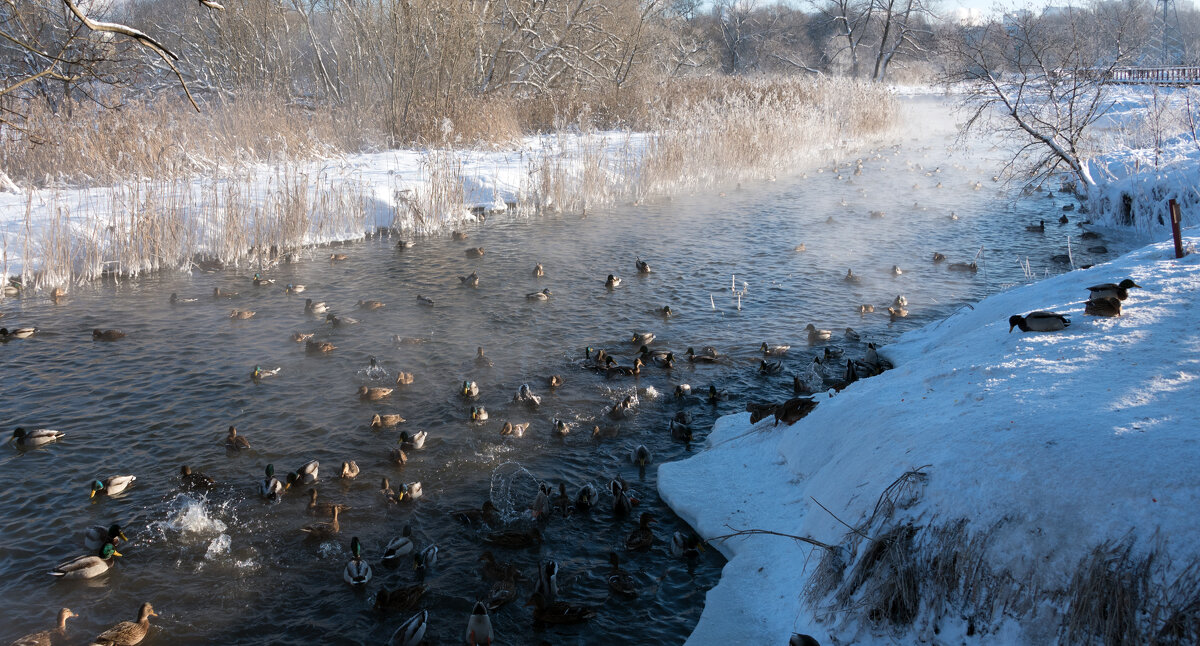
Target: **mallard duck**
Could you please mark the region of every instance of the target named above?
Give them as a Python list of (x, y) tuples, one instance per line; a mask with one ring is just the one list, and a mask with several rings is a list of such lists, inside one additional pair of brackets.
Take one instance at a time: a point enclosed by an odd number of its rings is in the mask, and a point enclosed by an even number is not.
[(309, 501), (307, 507), (307, 513), (318, 516), (332, 516), (334, 509), (342, 506), (337, 504), (324, 502), (318, 502), (318, 492), (314, 487), (308, 490)]
[(10, 440), (16, 447), (23, 449), (39, 447), (56, 441), (65, 436), (64, 432), (48, 429), (36, 429), (32, 431), (27, 431), (22, 427), (17, 427), (14, 431)]
[(376, 300), (360, 300), (356, 303), (356, 307), (363, 310), (374, 310), (386, 307), (383, 302)]
[(364, 585), (372, 578), (372, 573), (370, 565), (361, 558), (361, 544), (357, 536), (352, 538), (351, 547), (352, 558), (345, 567), (343, 577), (347, 584), (354, 586), (359, 585)]
[(809, 343), (814, 343), (824, 342), (830, 340), (832, 336), (832, 331), (827, 329), (818, 329), (811, 323), (806, 325), (805, 330), (807, 331)]
[(269, 500), (275, 500), (284, 492), (285, 488), (282, 482), (275, 477), (273, 464), (267, 464), (265, 471), (265, 476), (263, 480), (260, 484), (260, 495)]
[(14, 339), (25, 339), (29, 338), (35, 334), (37, 329), (33, 327), (21, 327), (10, 330), (6, 328), (0, 328), (0, 341), (8, 341)]
[(693, 433), (692, 429), (689, 425), (679, 423), (674, 420), (669, 421), (669, 431), (673, 439), (678, 441), (682, 441), (689, 444), (693, 439)]
[(817, 402), (810, 397), (796, 397), (785, 402), (775, 407), (774, 414), (776, 427), (782, 421), (786, 425), (790, 425), (803, 418), (817, 406)]
[(557, 375), (550, 375), (547, 381), (550, 388), (557, 388), (562, 386), (564, 382), (563, 376)]
[(244, 320), (249, 319), (255, 316), (256, 312), (254, 311), (233, 309), (230, 314), (228, 318), (239, 320)]
[(631, 451), (630, 459), (633, 464), (640, 467), (644, 467), (652, 461), (652, 455), (647, 447), (643, 444), (640, 444)]
[(682, 399), (691, 395), (692, 389), (690, 384), (677, 384), (674, 390), (674, 396), (678, 399)]
[(969, 263), (950, 263), (947, 267), (948, 270), (957, 272), (976, 273), (978, 269), (977, 263), (973, 261)]
[(496, 611), (516, 598), (517, 592), (515, 578), (503, 578), (494, 582), (489, 590), (486, 600), (487, 608), (492, 611)]
[(894, 266), (891, 269), (891, 274), (895, 276), (898, 276), (903, 274), (903, 270), (896, 265), (892, 265)]
[(389, 642), (389, 646), (420, 646), (426, 632), (428, 620), (428, 610), (422, 610), (401, 624), (392, 635)]
[(357, 391), (359, 398), (365, 401), (374, 401), (382, 399), (391, 395), (394, 389), (393, 388), (360, 386)]
[(467, 623), (465, 634), (465, 641), (468, 646), (478, 646), (485, 645), (490, 646), (494, 640), (494, 634), (487, 608), (482, 602), (476, 602)]
[(88, 528), (84, 534), (84, 545), (88, 550), (97, 551), (105, 544), (111, 544), (115, 546), (119, 540), (129, 541), (118, 524), (114, 524), (106, 528), (99, 525)]
[(478, 287), (479, 283), (477, 272), (473, 271), (469, 275), (463, 276), (459, 276), (459, 280), (463, 286), (472, 287)]
[(783, 367), (781, 361), (769, 362), (765, 360), (760, 360), (760, 364), (758, 370), (759, 374), (766, 375), (771, 375), (781, 373)]
[(1125, 279), (1118, 283), (1105, 283), (1088, 287), (1090, 300), (1094, 300), (1104, 298), (1115, 297), (1122, 301), (1126, 300), (1129, 294), (1128, 290), (1132, 288), (1142, 288), (1131, 279)]
[(845, 282), (856, 284), (861, 282), (861, 278), (857, 275), (855, 275), (851, 269), (848, 269), (844, 279)]
[(1044, 220), (1040, 220), (1039, 224), (1026, 226), (1026, 231), (1039, 233), (1043, 233), (1045, 230), (1045, 224)]
[(541, 402), (541, 397), (534, 394), (528, 384), (522, 384), (519, 388), (513, 399), (514, 402), (522, 403), (534, 408), (540, 406)]
[(552, 296), (552, 292), (547, 288), (546, 288), (538, 292), (535, 292), (526, 294), (526, 300), (538, 300), (543, 301), (547, 300)]
[(861, 339), (861, 335), (851, 328), (847, 327), (844, 332), (845, 339), (852, 342), (859, 342)]
[(619, 594), (630, 596), (636, 596), (637, 592), (636, 582), (632, 575), (620, 567), (620, 560), (618, 555), (614, 552), (609, 552), (609, 562), (611, 567), (606, 577), (610, 590)]
[(575, 624), (585, 622), (595, 617), (596, 611), (593, 607), (572, 605), (566, 602), (548, 602), (540, 593), (534, 593), (526, 605), (534, 607), (533, 614), (535, 620), (549, 624)]
[(49, 574), (53, 576), (68, 579), (91, 579), (107, 572), (113, 565), (115, 557), (121, 556), (112, 543), (106, 542), (100, 546), (96, 554), (80, 556), (58, 564)]
[(433, 299), (420, 294), (416, 295), (416, 299), (419, 305), (428, 306), (432, 307), (436, 304)]
[(819, 642), (814, 638), (807, 634), (793, 633), (789, 639), (788, 646), (820, 646)]
[(1101, 234), (1093, 231), (1085, 231), (1079, 236), (1083, 240), (1097, 240), (1102, 238)]
[(470, 258), (479, 258), (485, 256), (485, 249), (482, 247), (477, 247), (475, 248), (470, 248), (465, 250), (465, 255)]
[(635, 261), (635, 265), (636, 269), (639, 274), (648, 274), (652, 272), (650, 265), (644, 261), (638, 256)]
[(49, 646), (66, 642), (66, 622), (68, 618), (79, 616), (67, 608), (61, 608), (58, 614), (56, 628), (26, 635), (12, 642), (11, 646)]
[(505, 561), (497, 561), (494, 555), (491, 551), (484, 551), (478, 559), (483, 562), (482, 569), (483, 574), (488, 578), (499, 580), (508, 579), (521, 579), (520, 571), (512, 563)]
[(238, 296), (238, 293), (227, 290), (223, 290), (218, 287), (214, 287), (213, 292), (213, 298), (234, 298)]
[(541, 263), (537, 263), (534, 268), (533, 273), (533, 277), (544, 277), (545, 274), (543, 266)]
[(511, 549), (517, 549), (533, 547), (541, 544), (543, 539), (541, 532), (535, 527), (525, 530), (507, 530), (488, 533), (484, 538), (485, 541), (492, 544)]
[(672, 537), (670, 550), (673, 556), (677, 558), (697, 558), (704, 547), (698, 536), (680, 531), (676, 531)]
[(380, 492), (387, 502), (397, 503), (398, 502), (396, 493), (390, 485), (389, 479), (385, 476), (381, 479)]
[(234, 426), (230, 426), (225, 441), (226, 447), (234, 451), (246, 449), (250, 449), (251, 445), (245, 437), (239, 435), (237, 430)]
[(576, 512), (581, 512), (589, 511), (599, 503), (599, 493), (592, 484), (588, 483), (582, 486), (575, 496), (573, 506)]
[(1117, 317), (1121, 316), (1121, 301), (1116, 297), (1104, 297), (1106, 298), (1091, 299), (1086, 302), (1084, 311), (1085, 315), (1107, 317)]
[(328, 353), (336, 349), (336, 346), (329, 342), (323, 341), (312, 341), (310, 340), (306, 342), (306, 352), (312, 354)]
[(685, 357), (692, 363), (714, 363), (718, 360), (718, 356), (715, 350), (709, 347), (702, 348), (702, 353), (696, 353), (692, 347), (688, 347), (685, 353)]
[(301, 528), (301, 531), (305, 533), (307, 538), (322, 540), (330, 539), (340, 533), (340, 523), (338, 518), (341, 507), (337, 505), (332, 508), (332, 516), (331, 521), (312, 524)]
[(609, 274), (606, 280), (605, 285), (607, 289), (613, 289), (619, 286), (621, 282), (621, 279), (613, 274)]
[(562, 438), (569, 434), (571, 425), (565, 421), (557, 418), (553, 420), (553, 430), (552, 432), (554, 436)]
[(728, 400), (728, 392), (726, 391), (717, 389), (714, 384), (710, 384), (707, 394), (707, 399), (709, 402), (714, 404), (720, 401)]
[(215, 484), (215, 480), (207, 475), (201, 473), (193, 472), (188, 465), (182, 465), (180, 469), (180, 478), (182, 486), (185, 489), (200, 491), (207, 490)]
[(400, 489), (397, 493), (397, 499), (413, 501), (423, 497), (423, 492), (422, 483), (418, 481), (416, 482), (405, 483), (401, 485)]
[(348, 259), (348, 255), (346, 254), (335, 253), (331, 253), (328, 259), (332, 262), (340, 261), (344, 261)]
[(381, 588), (377, 594), (374, 606), (375, 610), (383, 612), (393, 612), (410, 610), (416, 607), (428, 588), (420, 583), (401, 587), (389, 592), (386, 588)]
[(890, 320), (894, 321), (900, 318), (904, 318), (908, 316), (909, 312), (906, 308), (900, 307), (889, 307), (888, 309)]
[(614, 515), (623, 516), (632, 512), (632, 501), (628, 494), (627, 488), (622, 480), (615, 479), (609, 483), (610, 492), (613, 498), (611, 509)]
[(520, 423), (514, 424), (510, 422), (505, 422), (499, 433), (503, 436), (522, 437), (530, 425), (530, 423)]
[(763, 342), (760, 347), (761, 352), (766, 356), (780, 356), (785, 354), (790, 350), (791, 346), (789, 345), (774, 345), (770, 346), (765, 342)]
[(396, 245), (397, 249), (409, 249), (415, 247), (415, 241), (411, 240), (399, 240)]
[(859, 311), (860, 315), (864, 315), (867, 313), (872, 313), (876, 310), (873, 304), (864, 304), (859, 306)]
[(105, 496), (111, 496), (119, 494), (125, 491), (136, 480), (136, 476), (129, 475), (125, 476), (112, 476), (102, 480), (94, 480), (91, 485), (90, 498), (94, 498), (98, 495)]
[(360, 469), (354, 460), (349, 461), (343, 461), (339, 476), (342, 479), (350, 480), (351, 479), (355, 479), (360, 473)]
[(305, 286), (301, 284), (288, 284), (285, 288), (285, 293), (290, 295), (302, 293), (307, 290)]
[(606, 358), (607, 367), (605, 371), (606, 377), (625, 376), (629, 376), (636, 377), (640, 375), (641, 369), (645, 364), (640, 357), (635, 358), (632, 367), (628, 367), (616, 365), (616, 360), (610, 356)]
[(537, 576), (535, 582), (535, 592), (540, 594), (548, 600), (553, 601), (556, 599), (559, 591), (557, 580), (557, 575), (559, 571), (559, 566), (555, 560), (549, 560), (540, 563), (537, 570)]
[(471, 422), (477, 422), (477, 423), (486, 421), (489, 417), (489, 415), (485, 408), (481, 406), (471, 406), (470, 416)]
[(259, 273), (255, 273), (253, 276), (251, 281), (254, 286), (266, 286), (277, 282), (273, 279), (263, 279)]
[(608, 413), (609, 417), (616, 419), (623, 419), (632, 416), (636, 411), (637, 401), (633, 395), (627, 395), (621, 401), (614, 404)]
[(946, 256), (939, 252), (933, 252), (932, 257), (932, 262), (936, 264), (936, 263), (940, 263), (946, 261)]
[(169, 303), (173, 305), (179, 304), (190, 303), (194, 303), (199, 300), (195, 298), (180, 298), (177, 294), (173, 292), (169, 298)]
[(841, 358), (845, 352), (844, 348), (834, 345), (824, 346), (822, 356), (824, 362), (831, 362)]
[(1070, 325), (1070, 321), (1066, 316), (1052, 312), (1044, 311), (1034, 311), (1025, 316), (1014, 315), (1009, 318), (1010, 334), (1014, 328), (1018, 328), (1023, 332), (1037, 331), (1039, 332), (1056, 331), (1064, 329)]
[(467, 380), (463, 382), (459, 394), (466, 398), (476, 398), (479, 396), (480, 390), (476, 382)]
[(480, 509), (470, 508), (462, 509), (452, 512), (450, 515), (459, 521), (472, 526), (479, 525), (484, 525), (495, 526), (499, 524), (499, 515), (497, 510), (491, 500), (485, 500)]
[(377, 430), (386, 427), (391, 427), (401, 423), (405, 423), (406, 421), (400, 414), (375, 414), (372, 419), (370, 424), (372, 428)]
[(94, 643), (99, 646), (135, 646), (143, 641), (149, 631), (149, 617), (158, 615), (154, 611), (151, 604), (147, 602), (142, 605), (139, 611), (137, 622), (125, 621), (120, 623), (105, 631), (95, 638)]
[(319, 478), (319, 461), (315, 460), (310, 460), (304, 464), (291, 474), (292, 478), (289, 478), (289, 482), (293, 482), (298, 485), (308, 485), (315, 484)]
[(107, 330), (93, 329), (92, 336), (93, 341), (115, 341), (125, 337), (126, 335), (123, 331), (112, 329)]
[[(401, 559), (409, 556), (413, 554), (415, 548), (415, 544), (412, 538), (412, 533), (410, 525), (405, 525), (400, 536), (391, 539), (387, 544), (381, 560), (385, 565), (395, 565), (399, 563)], [(390, 491), (390, 486), (384, 486), (384, 491)], [(386, 485), (386, 477), (383, 482)]]
[(401, 431), (399, 439), (399, 443), (404, 450), (422, 450), (428, 435), (428, 431), (419, 431), (410, 435), (407, 431)]
[(905, 307), (909, 304), (907, 298), (903, 295), (897, 295), (893, 301), (892, 306), (898, 308)]
[(315, 302), (310, 298), (306, 298), (304, 312), (312, 314), (323, 314), (328, 312), (328, 307), (325, 302)]
[(654, 341), (656, 337), (654, 333), (650, 332), (644, 332), (638, 333), (636, 332), (632, 334), (631, 343), (633, 343), (642, 346), (647, 346)]
[(360, 320), (350, 317), (342, 316), (338, 316), (332, 313), (327, 313), (325, 319), (328, 322), (334, 327), (338, 327), (358, 324)]
[(438, 548), (434, 543), (413, 554), (413, 563), (414, 571), (419, 582), (423, 582), (428, 572), (434, 568), (437, 562), (438, 556)]
[(806, 243), (801, 243), (798, 245), (796, 245), (793, 249), (794, 252), (806, 252)]
[(467, 240), (468, 236), (465, 232), (456, 230), (451, 232), (452, 240), (459, 241)]
[[(406, 451), (397, 445), (389, 451), (389, 461), (396, 466), (402, 467), (408, 462), (408, 457)], [(400, 498), (396, 498), (397, 502)]]
[(636, 550), (640, 551), (648, 549), (652, 544), (654, 540), (654, 535), (649, 525), (654, 522), (651, 514), (647, 512), (641, 513), (638, 529), (634, 530), (626, 539), (624, 548), (628, 551)]
[(298, 343), (308, 341), (314, 337), (314, 333), (295, 332), (291, 337), (293, 341)]

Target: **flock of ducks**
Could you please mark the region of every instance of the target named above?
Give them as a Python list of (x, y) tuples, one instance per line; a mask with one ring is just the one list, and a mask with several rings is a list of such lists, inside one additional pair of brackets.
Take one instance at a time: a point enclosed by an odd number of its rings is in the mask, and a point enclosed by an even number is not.
[[(1118, 283), (1105, 283), (1088, 287), (1089, 296), (1084, 306), (1084, 315), (1103, 317), (1119, 317), (1122, 313), (1122, 303), (1129, 298), (1129, 290), (1142, 287), (1127, 277)], [(1066, 329), (1070, 324), (1070, 319), (1065, 315), (1049, 311), (1035, 311), (1025, 315), (1013, 315), (1009, 318), (1010, 332), (1014, 329), (1019, 329), (1023, 332), (1048, 332)]]

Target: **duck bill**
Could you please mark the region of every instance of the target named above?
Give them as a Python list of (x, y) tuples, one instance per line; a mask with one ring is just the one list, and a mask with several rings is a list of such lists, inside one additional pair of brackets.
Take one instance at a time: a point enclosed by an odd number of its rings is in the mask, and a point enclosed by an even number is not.
[(123, 532), (118, 532), (118, 535), (122, 541), (128, 542), (129, 540), (126, 536)]
[(90, 490), (89, 497), (90, 499), (94, 499), (96, 492), (97, 491), (93, 490), (91, 492)]
[(112, 554), (116, 557), (119, 557), (124, 556), (121, 553), (114, 550)]

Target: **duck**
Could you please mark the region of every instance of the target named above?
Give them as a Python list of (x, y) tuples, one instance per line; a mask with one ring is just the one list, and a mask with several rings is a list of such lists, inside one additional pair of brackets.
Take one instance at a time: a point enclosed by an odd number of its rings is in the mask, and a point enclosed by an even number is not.
[(935, 251), (932, 255), (932, 262), (936, 264), (946, 261), (946, 256), (944, 254)]
[(891, 274), (895, 276), (898, 276), (903, 274), (903, 270), (896, 265), (892, 265), (894, 266), (891, 269)]
[(552, 489), (548, 483), (539, 483), (537, 493), (529, 508), (531, 517), (536, 520), (547, 518), (551, 508), (551, 497), (553, 493)]
[(344, 261), (348, 259), (348, 254), (331, 253), (328, 259), (332, 262)]
[(863, 304), (858, 307), (860, 315), (864, 315), (868, 313), (874, 313), (875, 309), (874, 304)]
[[(118, 340), (125, 337), (126, 335), (123, 331), (115, 329), (104, 330), (98, 329), (93, 329), (92, 336), (93, 341), (105, 341), (109, 342)], [(17, 337), (21, 339), (25, 337)]]
[(398, 502), (397, 494), (390, 485), (389, 479), (385, 476), (381, 479), (380, 492), (384, 497), (386, 501), (394, 503)]
[(354, 325), (360, 322), (358, 320), (351, 317), (342, 316), (338, 316), (332, 313), (327, 313), (325, 319), (327, 321), (334, 327), (340, 327), (344, 325)]
[(213, 298), (234, 298), (238, 296), (238, 292), (232, 292), (228, 290), (223, 290), (218, 287), (214, 287), (213, 292)]
[(111, 496), (119, 494), (123, 492), (136, 480), (136, 476), (130, 475), (124, 476), (112, 476), (102, 480), (94, 480), (91, 485), (90, 498), (94, 498), (98, 495), (105, 496)]
[(469, 287), (478, 287), (479, 283), (479, 278), (476, 271), (472, 271), (471, 273), (465, 276), (459, 276), (460, 283), (464, 286)]
[[(389, 451), (389, 461), (396, 466), (402, 467), (407, 463), (408, 459), (407, 453), (400, 446), (396, 446)], [(401, 494), (395, 501), (399, 501), (402, 497), (403, 491)]]
[(481, 406), (472, 406), (471, 408), (470, 415), (471, 421), (479, 423), (488, 420), (489, 415), (485, 408)]
[(305, 348), (307, 353), (314, 354), (326, 353), (331, 352), (337, 348), (334, 344), (324, 341), (314, 341), (308, 340)]
[(484, 551), (478, 559), (483, 562), (482, 569), (483, 574), (488, 578), (500, 580), (507, 579), (517, 579), (521, 578), (520, 572), (511, 562), (497, 561), (494, 555), (491, 551)]
[(537, 300), (544, 301), (548, 300), (552, 296), (552, 292), (547, 288), (546, 288), (538, 292), (535, 292), (526, 294), (525, 298), (528, 300)]
[(265, 476), (263, 480), (260, 484), (260, 495), (265, 498), (272, 501), (277, 499), (285, 490), (284, 484), (275, 477), (273, 464), (267, 464), (265, 471)]
[(689, 444), (693, 439), (693, 433), (692, 429), (689, 425), (679, 423), (674, 420), (670, 420), (669, 425), (669, 431), (673, 439), (678, 441), (682, 441)]
[(626, 538), (625, 547), (626, 551), (643, 551), (647, 549), (652, 545), (654, 538), (650, 525), (654, 520), (652, 515), (647, 512), (643, 512), (640, 517), (639, 527), (635, 530)]
[(648, 274), (652, 272), (650, 265), (639, 257), (637, 257), (635, 261), (635, 265), (636, 269), (639, 274)]
[(103, 632), (95, 638), (94, 644), (98, 646), (135, 646), (144, 640), (149, 630), (149, 618), (158, 616), (150, 603), (146, 602), (140, 607), (137, 621), (124, 621)]
[(182, 465), (180, 468), (180, 480), (184, 489), (196, 491), (203, 491), (209, 489), (216, 484), (214, 479), (204, 474), (192, 471), (188, 465)]
[[(386, 565), (395, 565), (399, 563), (401, 559), (412, 555), (415, 549), (415, 544), (412, 538), (412, 531), (410, 525), (405, 525), (400, 536), (394, 538), (389, 541), (385, 547), (381, 560)], [(386, 491), (390, 491), (390, 486), (384, 486)], [(386, 485), (387, 481), (385, 477), (384, 484)]]
[(1117, 317), (1121, 316), (1121, 301), (1116, 297), (1106, 297), (1097, 299), (1091, 299), (1086, 302), (1084, 311), (1085, 315), (1107, 317)]
[(374, 387), (360, 386), (357, 391), (359, 398), (365, 401), (376, 401), (382, 399), (391, 395), (394, 389), (385, 387)]
[(553, 420), (553, 435), (560, 438), (564, 437), (570, 433), (570, 424), (563, 420), (557, 418)]
[(484, 350), (482, 346), (478, 346), (476, 355), (474, 359), (474, 364), (478, 367), (484, 368), (493, 366), (493, 361), (484, 354)]
[(711, 403), (715, 404), (720, 401), (724, 401), (728, 399), (728, 395), (727, 391), (717, 389), (714, 384), (710, 384), (707, 395), (707, 400)]
[(789, 426), (806, 416), (817, 406), (817, 402), (810, 397), (796, 397), (785, 402), (775, 407), (774, 413), (775, 421), (774, 426), (778, 426), (781, 421), (785, 424)]
[(844, 331), (844, 336), (847, 341), (854, 342), (859, 342), (861, 338), (860, 334), (848, 326)]
[(611, 289), (618, 287), (621, 283), (621, 279), (613, 274), (609, 274), (606, 280), (605, 284), (606, 288)]
[(1040, 220), (1039, 224), (1026, 226), (1026, 231), (1030, 232), (1043, 233), (1045, 230), (1045, 224), (1044, 220)]
[(194, 303), (199, 300), (195, 298), (182, 298), (178, 297), (177, 293), (173, 292), (169, 298), (169, 304), (173, 305), (187, 303)]
[(276, 282), (274, 279), (265, 279), (261, 277), (259, 273), (255, 273), (252, 278), (252, 284), (255, 286), (265, 286), (273, 284)]
[(457, 241), (462, 241), (467, 240), (468, 236), (465, 232), (456, 230), (451, 232), (452, 240)]
[(621, 401), (614, 404), (608, 413), (609, 417), (616, 419), (621, 419), (632, 416), (636, 411), (637, 402), (633, 395), (627, 395)]
[(852, 270), (849, 268), (844, 278), (845, 282), (856, 284), (861, 282), (861, 278), (857, 275), (853, 274)]
[(900, 307), (888, 307), (889, 316), (891, 321), (895, 321), (895, 320), (900, 318), (904, 318), (908, 316), (909, 312), (906, 308)]
[(549, 376), (547, 381), (549, 387), (553, 389), (561, 387), (564, 382), (563, 376), (555, 374)]
[(499, 524), (499, 516), (498, 511), (491, 500), (485, 500), (479, 509), (471, 508), (461, 509), (450, 513), (456, 520), (472, 526), (479, 525), (495, 526)]
[(400, 414), (375, 414), (372, 419), (370, 425), (372, 428), (377, 430), (386, 427), (391, 427), (401, 423), (405, 423), (406, 421)]
[(621, 516), (628, 515), (632, 510), (632, 499), (629, 497), (627, 488), (621, 479), (614, 479), (609, 485), (610, 492), (613, 498), (611, 509), (614, 515)]
[(37, 329), (33, 327), (22, 327), (10, 330), (7, 328), (0, 328), (0, 342), (6, 342), (15, 339), (25, 339), (31, 337), (36, 333)]
[(485, 249), (482, 247), (478, 247), (474, 248), (470, 248), (465, 250), (465, 255), (470, 258), (478, 258), (483, 257), (485, 253)]
[(703, 551), (703, 545), (698, 536), (680, 531), (676, 531), (672, 536), (670, 549), (673, 556), (677, 558), (687, 558), (692, 559), (699, 557), (699, 552)]
[(420, 294), (416, 295), (416, 299), (419, 305), (427, 306), (431, 307), (435, 305), (435, 303), (433, 299)]
[(360, 474), (361, 470), (354, 460), (349, 461), (343, 461), (341, 469), (339, 473), (339, 478), (346, 480), (351, 480), (356, 478)]
[(760, 360), (760, 364), (758, 369), (758, 373), (764, 375), (771, 375), (780, 373), (782, 370), (782, 361), (768, 362), (765, 360)]
[(640, 467), (644, 467), (652, 461), (652, 455), (647, 447), (643, 444), (640, 444), (631, 451), (630, 459), (633, 464)]
[(957, 272), (976, 273), (978, 269), (977, 263), (973, 261), (969, 263), (950, 263), (947, 267), (948, 270)]
[(309, 500), (307, 507), (307, 513), (318, 516), (332, 516), (335, 507), (343, 507), (337, 504), (324, 502), (318, 502), (318, 491), (314, 488), (310, 488), (308, 492)]
[(807, 331), (809, 344), (828, 341), (832, 338), (832, 331), (827, 329), (818, 329), (811, 323), (806, 325), (805, 331)]
[(414, 584), (395, 589), (389, 592), (385, 587), (378, 591), (374, 605), (375, 610), (385, 612), (394, 612), (414, 609), (418, 604), (421, 598), (427, 592), (427, 587), (421, 584)]
[(230, 312), (229, 318), (237, 320), (246, 320), (251, 318), (255, 316), (256, 312), (255, 311), (234, 309)]
[(909, 304), (907, 298), (903, 295), (897, 295), (894, 299), (892, 305), (894, 307), (900, 308), (901, 307), (905, 307)]
[(801, 243), (793, 247), (793, 252), (806, 252), (807, 248), (806, 247), (806, 243)]
[(356, 302), (356, 307), (363, 310), (376, 310), (385, 307), (385, 303), (377, 300), (360, 300)]
[(620, 567), (620, 557), (614, 552), (609, 552), (609, 561), (611, 568), (606, 577), (610, 590), (619, 594), (630, 596), (636, 596), (637, 592), (636, 582), (632, 575)]
[(26, 635), (12, 642), (12, 646), (49, 646), (66, 642), (66, 623), (67, 619), (80, 616), (65, 607), (58, 612), (56, 628)]
[(573, 506), (575, 510), (581, 512), (588, 511), (597, 505), (599, 501), (599, 493), (592, 484), (588, 483), (582, 486), (575, 496)]
[(479, 385), (476, 382), (467, 380), (463, 382), (459, 392), (463, 397), (472, 399), (478, 397), (480, 393)]
[(423, 496), (422, 482), (416, 481), (416, 482), (404, 483), (400, 486), (400, 490), (397, 493), (397, 500), (402, 500), (415, 501)]
[(715, 350), (710, 347), (702, 348), (702, 353), (696, 353), (692, 347), (688, 347), (685, 352), (685, 356), (690, 363), (714, 363), (718, 360), (718, 356)]
[(545, 274), (543, 266), (541, 263), (537, 263), (533, 270), (533, 277), (544, 277)]
[(341, 509), (340, 505), (335, 505), (332, 509), (332, 517), (330, 521), (317, 523), (303, 527), (299, 530), (306, 534), (306, 538), (311, 538), (319, 540), (327, 540), (337, 535), (340, 531), (339, 513)]
[(1089, 291), (1089, 299), (1097, 299), (1111, 297), (1115, 297), (1122, 301), (1126, 300), (1129, 294), (1128, 290), (1134, 288), (1142, 288), (1131, 279), (1126, 278), (1119, 283), (1106, 283), (1092, 286), (1087, 288)]
[(534, 527), (527, 530), (506, 530), (488, 533), (484, 538), (485, 542), (511, 549), (520, 549), (541, 545), (543, 538), (539, 528)]
[(559, 570), (559, 566), (555, 560), (550, 560), (539, 563), (535, 584), (535, 592), (544, 596), (547, 600), (552, 601), (556, 599), (559, 591), (557, 580), (557, 575)]
[(428, 572), (434, 568), (437, 562), (438, 556), (438, 548), (435, 544), (431, 544), (419, 551), (413, 554), (414, 571), (419, 582), (423, 582)]
[(467, 646), (474, 646), (491, 645), (495, 638), (487, 607), (481, 602), (476, 602), (469, 617), (465, 631), (465, 639)]
[(285, 290), (284, 289), (285, 294), (292, 295), (302, 293), (306, 291), (306, 286), (301, 284), (292, 284), (290, 283), (286, 285)]
[(399, 441), (402, 449), (407, 450), (419, 450), (423, 449), (428, 435), (428, 431), (419, 431), (410, 435), (407, 431), (401, 431)]
[(238, 434), (236, 427), (231, 425), (228, 430), (225, 442), (227, 448), (236, 451), (246, 449), (250, 449), (251, 445), (245, 437)]
[(17, 448), (21, 449), (36, 448), (54, 442), (63, 437), (67, 434), (60, 431), (49, 429), (36, 429), (32, 431), (27, 431), (22, 427), (17, 427), (13, 432), (10, 440)]
[(517, 595), (516, 582), (516, 578), (503, 578), (493, 582), (487, 596), (486, 605), (488, 610), (495, 611), (514, 600)]
[(111, 544), (115, 546), (120, 539), (128, 542), (128, 540), (119, 524), (113, 524), (107, 528), (99, 525), (88, 528), (84, 534), (84, 545), (88, 550), (97, 551), (105, 544)]
[(640, 357), (634, 359), (634, 365), (630, 367), (616, 365), (616, 361), (610, 355), (606, 359), (606, 366), (605, 373), (608, 378), (619, 376), (630, 376), (635, 377), (639, 376), (644, 363)]
[(280, 367), (264, 369), (259, 365), (255, 365), (250, 374), (251, 379), (256, 382), (268, 377), (276, 376), (281, 371)]
[(586, 622), (596, 616), (596, 610), (590, 606), (574, 605), (564, 602), (548, 602), (543, 595), (535, 592), (526, 605), (534, 607), (533, 614), (535, 620), (549, 624), (576, 624)]
[(419, 646), (424, 638), (426, 632), (428, 621), (428, 610), (422, 610), (411, 617), (398, 627), (389, 640), (389, 646)]
[(530, 425), (530, 423), (520, 423), (514, 424), (510, 422), (505, 422), (499, 433), (503, 436), (522, 437)]
[(646, 332), (638, 333), (636, 332), (632, 334), (631, 343), (642, 346), (647, 346), (654, 341), (656, 337), (654, 333), (650, 332)]
[(1017, 327), (1023, 332), (1028, 332), (1032, 331), (1043, 332), (1063, 330), (1070, 325), (1070, 320), (1065, 316), (1057, 313), (1046, 311), (1034, 311), (1024, 316), (1018, 315), (1013, 315), (1009, 317), (1010, 333)]
[(788, 646), (820, 646), (820, 643), (810, 635), (798, 633), (794, 633), (789, 637)]
[(514, 402), (522, 403), (535, 408), (541, 405), (541, 397), (534, 394), (528, 385), (529, 384), (522, 384), (519, 388), (513, 399)]
[(75, 580), (95, 578), (107, 572), (113, 565), (115, 557), (121, 556), (112, 543), (103, 543), (94, 555), (83, 555), (58, 564), (49, 574), (56, 577)]
[(765, 341), (761, 344), (760, 349), (764, 356), (781, 356), (787, 353), (791, 349), (791, 345), (768, 345)]
[(397, 242), (396, 248), (401, 250), (408, 249), (415, 247), (415, 241), (411, 240), (402, 239)]
[(322, 314), (327, 313), (329, 308), (325, 302), (315, 302), (310, 298), (306, 298), (304, 312), (311, 314)]

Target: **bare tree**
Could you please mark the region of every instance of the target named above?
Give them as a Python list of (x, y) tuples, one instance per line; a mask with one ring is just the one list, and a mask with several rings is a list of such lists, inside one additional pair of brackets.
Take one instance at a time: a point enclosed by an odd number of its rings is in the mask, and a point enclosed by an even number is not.
[(835, 44), (829, 58), (834, 61), (844, 51), (850, 58), (849, 72), (851, 76), (857, 78), (860, 74), (860, 51), (872, 25), (872, 20), (876, 6), (875, 0), (813, 0), (812, 5), (826, 20), (835, 35)]
[(920, 40), (932, 33), (925, 21), (931, 13), (922, 0), (875, 0), (876, 9), (874, 13), (881, 24), (872, 77), (876, 82), (885, 80), (888, 67), (897, 55), (912, 54), (925, 51)]

